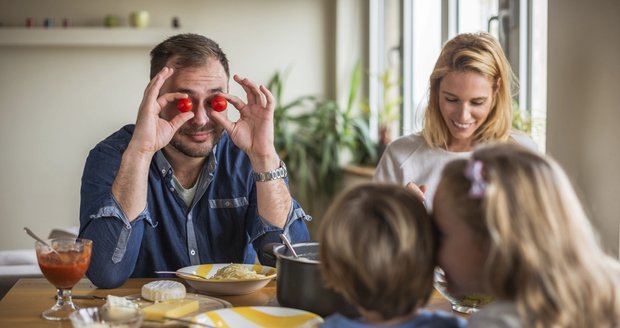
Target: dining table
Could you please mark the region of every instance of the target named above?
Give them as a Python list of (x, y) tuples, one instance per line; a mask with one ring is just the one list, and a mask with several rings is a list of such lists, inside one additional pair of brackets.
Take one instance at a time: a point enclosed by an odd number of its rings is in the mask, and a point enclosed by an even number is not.
[[(0, 301), (0, 327), (72, 327), (71, 321), (50, 321), (43, 318), (40, 313), (50, 308), (55, 302), (56, 290), (45, 278), (21, 278), (16, 283)], [(108, 295), (121, 296), (139, 295), (144, 284), (156, 280), (162, 280), (162, 278), (130, 278), (122, 286), (112, 289), (99, 289), (85, 278), (73, 287), (72, 294), (81, 296), (92, 295), (104, 297)], [(278, 306), (276, 289), (277, 285), (275, 281), (271, 281), (268, 285), (250, 294), (231, 296), (214, 296), (227, 301), (234, 306)], [(435, 289), (426, 307), (433, 310), (451, 311), (451, 304), (441, 295)], [(79, 307), (97, 307), (105, 304), (105, 300), (97, 299), (74, 299), (74, 303)], [(184, 281), (179, 278), (166, 278), (166, 280)], [(187, 285), (187, 293), (196, 292)], [(466, 315), (460, 315), (466, 318)]]

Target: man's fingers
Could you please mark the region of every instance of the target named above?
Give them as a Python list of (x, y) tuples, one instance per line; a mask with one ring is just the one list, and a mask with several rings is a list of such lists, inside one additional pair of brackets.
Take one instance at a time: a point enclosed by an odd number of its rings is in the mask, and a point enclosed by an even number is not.
[(157, 98), (157, 102), (161, 108), (163, 108), (170, 103), (175, 101), (179, 99), (188, 98), (188, 95), (185, 93), (181, 93), (178, 92), (174, 93), (167, 93), (162, 95)]
[(221, 93), (219, 95), (223, 97), (238, 110), (240, 111), (246, 104), (239, 98), (233, 95)]
[(242, 81), (248, 86), (248, 88), (253, 95), (254, 99), (255, 99), (255, 103), (259, 104), (261, 107), (265, 107), (266, 102), (264, 94), (260, 91), (258, 86), (252, 81), (246, 78)]
[(168, 67), (164, 67), (149, 83), (146, 88), (144, 94), (145, 97), (148, 98), (156, 99), (162, 86), (166, 79), (170, 77), (173, 73), (173, 69)]
[(207, 116), (218, 125), (222, 126), (229, 134), (231, 133), (234, 126), (234, 123), (229, 119), (227, 114), (225, 113), (227, 112), (217, 112), (213, 110), (214, 111), (211, 111), (207, 112)]
[(266, 101), (266, 105), (267, 109), (271, 110), (275, 108), (275, 100), (272, 94), (265, 86), (261, 85), (260, 87), (260, 91), (264, 94)]
[(172, 127), (173, 131), (175, 132), (185, 123), (194, 117), (194, 113), (191, 111), (187, 112), (182, 112), (177, 115), (174, 116), (169, 122)]
[(246, 94), (247, 98), (247, 103), (250, 104), (256, 103), (256, 97), (254, 93), (250, 89), (246, 82), (247, 79), (242, 78), (239, 76), (235, 74), (233, 78), (244, 90)]

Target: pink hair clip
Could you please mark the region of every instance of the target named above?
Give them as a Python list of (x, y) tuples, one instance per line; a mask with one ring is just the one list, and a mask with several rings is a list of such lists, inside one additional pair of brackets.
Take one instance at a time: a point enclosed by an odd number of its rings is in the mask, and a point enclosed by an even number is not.
[(487, 185), (486, 181), (484, 180), (482, 172), (484, 166), (482, 161), (470, 159), (467, 166), (465, 170), (465, 176), (471, 181), (471, 186), (469, 192), (470, 196), (475, 199), (479, 199), (483, 197), (485, 193)]

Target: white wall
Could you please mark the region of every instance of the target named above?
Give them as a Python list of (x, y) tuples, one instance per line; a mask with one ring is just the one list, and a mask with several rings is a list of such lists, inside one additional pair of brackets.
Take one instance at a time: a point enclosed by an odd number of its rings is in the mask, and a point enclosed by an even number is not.
[[(88, 152), (97, 142), (126, 123), (133, 123), (143, 90), (148, 80), (150, 47), (0, 47), (0, 180), (4, 189), (0, 192), (0, 250), (32, 247), (32, 242), (22, 230), (25, 225), (44, 236), (53, 228), (78, 225), (79, 191), (82, 168)], [(153, 27), (168, 27), (172, 16), (179, 16), (184, 30), (199, 32), (218, 41), (229, 57), (232, 73), (238, 73), (264, 84), (276, 70), (291, 69), (284, 89), (286, 99), (303, 94), (328, 94), (333, 83), (333, 75), (327, 69), (334, 66), (333, 51), (333, 3), (329, 0), (236, 0), (218, 1), (196, 0), (172, 1), (134, 1), (112, 0), (103, 1), (45, 0), (0, 0), (0, 22), (6, 26), (22, 26), (26, 17), (34, 17), (40, 23), (47, 17), (53, 17), (58, 25), (64, 17), (69, 17), (75, 25), (101, 25), (105, 14), (120, 15), (125, 25), (130, 11), (138, 9), (149, 10)], [(232, 88), (233, 93), (241, 95), (240, 88)]]
[(549, 0), (548, 55), (548, 106), (547, 151), (559, 161), (571, 176), (589, 211), (606, 249), (617, 256), (620, 252), (620, 171), (619, 167), (620, 157), (620, 73), (620, 0), (583, 1), (579, 0)]

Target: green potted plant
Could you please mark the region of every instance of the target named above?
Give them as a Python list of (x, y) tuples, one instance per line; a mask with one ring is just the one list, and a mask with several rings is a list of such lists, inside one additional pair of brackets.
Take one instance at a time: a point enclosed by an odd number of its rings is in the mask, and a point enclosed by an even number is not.
[(277, 71), (266, 85), (274, 95), (276, 104), (275, 113), (275, 144), (280, 156), (287, 164), (291, 178), (295, 183), (295, 190), (305, 199), (307, 195), (323, 195), (329, 198), (335, 192), (342, 175), (343, 154), (350, 153), (350, 163), (363, 164), (376, 162), (376, 146), (369, 134), (367, 117), (354, 110), (361, 81), (361, 68), (357, 64), (351, 76), (351, 84), (346, 105), (342, 107), (337, 101), (308, 95), (299, 97), (287, 103), (282, 102), (283, 83), (283, 75)]

